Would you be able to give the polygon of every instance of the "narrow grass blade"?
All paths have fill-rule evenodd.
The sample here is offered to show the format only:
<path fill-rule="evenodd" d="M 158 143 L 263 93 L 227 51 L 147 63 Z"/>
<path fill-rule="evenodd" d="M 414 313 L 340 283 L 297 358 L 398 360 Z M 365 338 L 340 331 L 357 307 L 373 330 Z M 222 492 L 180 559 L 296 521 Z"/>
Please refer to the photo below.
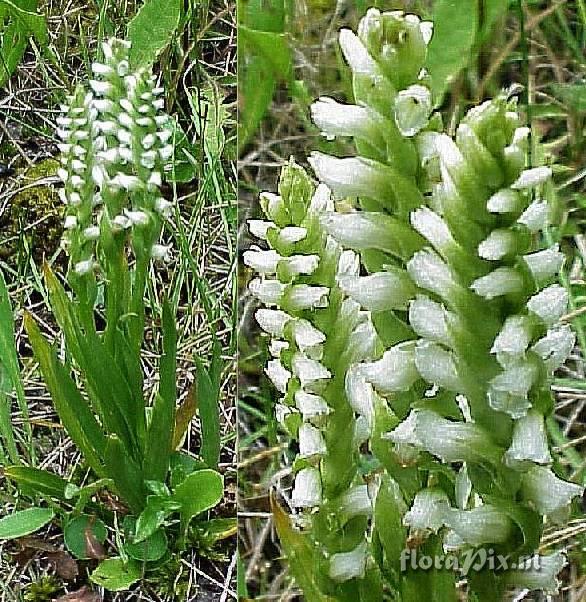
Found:
<path fill-rule="evenodd" d="M 174 316 L 169 303 L 166 299 L 163 303 L 163 354 L 160 361 L 160 379 L 159 392 L 155 399 L 148 431 L 146 453 L 143 470 L 145 480 L 152 480 L 164 482 L 169 466 L 169 460 L 172 449 L 174 430 L 176 395 L 177 334 L 175 324 Z"/>
<path fill-rule="evenodd" d="M 6 284 L 2 273 L 0 270 L 0 432 L 12 463 L 20 463 L 20 458 L 16 446 L 14 434 L 11 422 L 9 399 L 6 394 L 13 389 L 16 393 L 19 408 L 25 421 L 25 427 L 31 456 L 33 460 L 32 432 L 28 418 L 28 406 L 26 400 L 24 388 L 21 377 L 15 341 L 13 313 Z"/>
<path fill-rule="evenodd" d="M 78 390 L 75 383 L 41 333 L 37 325 L 29 314 L 25 314 L 25 326 L 35 357 L 39 363 L 44 380 L 50 393 L 57 412 L 68 434 L 83 454 L 87 462 L 97 475 L 105 476 L 101 460 L 106 448 L 106 439 L 101 428 L 84 398 Z"/>

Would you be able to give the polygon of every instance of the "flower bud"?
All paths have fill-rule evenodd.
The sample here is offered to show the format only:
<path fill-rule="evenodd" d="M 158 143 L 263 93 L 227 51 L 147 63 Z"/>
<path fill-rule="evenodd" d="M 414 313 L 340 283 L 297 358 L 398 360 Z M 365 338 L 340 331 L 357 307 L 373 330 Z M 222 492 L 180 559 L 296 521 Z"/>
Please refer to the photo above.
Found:
<path fill-rule="evenodd" d="M 482 258 L 491 261 L 497 261 L 513 253 L 516 248 L 516 236 L 511 230 L 505 229 L 497 229 L 492 231 L 488 237 L 478 245 L 478 255 Z"/>
<path fill-rule="evenodd" d="M 535 233 L 543 229 L 547 223 L 548 211 L 548 207 L 546 201 L 533 201 L 521 215 L 517 222 L 526 226 L 528 230 Z"/>
<path fill-rule="evenodd" d="M 292 375 L 291 372 L 284 367 L 279 359 L 269 360 L 266 367 L 265 372 L 277 390 L 281 393 L 286 393 L 288 383 Z"/>
<path fill-rule="evenodd" d="M 292 363 L 292 369 L 294 374 L 299 378 L 302 388 L 306 388 L 311 391 L 313 387 L 318 386 L 320 382 L 331 378 L 331 374 L 327 368 L 317 361 L 313 360 L 298 352 L 293 356 Z"/>
<path fill-rule="evenodd" d="M 395 121 L 402 135 L 408 137 L 412 137 L 422 129 L 427 126 L 432 109 L 431 94 L 428 88 L 417 84 L 409 87 L 399 92 L 395 101 L 394 113 Z"/>
<path fill-rule="evenodd" d="M 343 495 L 339 501 L 340 508 L 339 511 L 345 522 L 356 516 L 370 516 L 372 513 L 372 502 L 368 490 L 368 486 L 365 484 L 355 486 L 347 490 Z"/>
<path fill-rule="evenodd" d="M 435 253 L 431 250 L 425 249 L 416 253 L 407 264 L 407 269 L 409 274 L 417 286 L 430 291 L 447 300 L 453 297 L 454 292 L 457 290 L 458 286 L 450 269 L 446 263 Z"/>
<path fill-rule="evenodd" d="M 311 105 L 312 120 L 327 138 L 332 139 L 338 136 L 350 136 L 364 139 L 375 146 L 384 148 L 384 142 L 381 136 L 382 119 L 369 108 L 355 105 L 341 104 L 328 97 L 322 97 Z"/>
<path fill-rule="evenodd" d="M 369 426 L 369 434 L 372 427 L 374 418 L 374 392 L 371 384 L 366 379 L 362 372 L 363 365 L 354 365 L 347 371 L 345 381 L 345 390 L 348 401 L 354 412 L 365 417 Z"/>
<path fill-rule="evenodd" d="M 308 421 L 328 415 L 331 411 L 325 400 L 320 396 L 306 392 L 302 390 L 299 390 L 295 392 L 294 398 L 296 406 L 302 415 L 304 421 Z"/>
<path fill-rule="evenodd" d="M 492 213 L 506 214 L 507 213 L 515 213 L 521 210 L 523 201 L 521 196 L 517 191 L 511 190 L 509 187 L 498 191 L 489 198 L 487 202 L 487 210 Z"/>

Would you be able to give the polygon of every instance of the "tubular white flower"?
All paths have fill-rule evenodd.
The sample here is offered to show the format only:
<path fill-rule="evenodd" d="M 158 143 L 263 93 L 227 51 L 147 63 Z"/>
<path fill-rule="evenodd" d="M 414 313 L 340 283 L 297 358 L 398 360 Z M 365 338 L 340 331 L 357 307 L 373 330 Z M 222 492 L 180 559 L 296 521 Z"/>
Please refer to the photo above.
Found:
<path fill-rule="evenodd" d="M 357 74 L 378 75 L 380 72 L 378 66 L 358 37 L 354 32 L 348 29 L 342 29 L 339 34 L 339 42 L 342 52 L 352 71 Z"/>
<path fill-rule="evenodd" d="M 89 83 L 90 86 L 95 93 L 100 96 L 107 96 L 113 91 L 113 87 L 111 83 L 102 81 L 90 80 Z"/>
<path fill-rule="evenodd" d="M 523 357 L 531 341 L 532 335 L 531 320 L 525 316 L 512 316 L 507 318 L 501 330 L 495 339 L 491 349 L 491 353 L 497 354 L 501 365 L 510 363 Z"/>
<path fill-rule="evenodd" d="M 365 321 L 356 326 L 348 338 L 348 357 L 350 362 L 358 362 L 373 359 L 378 353 L 380 345 L 380 341 L 378 334 L 369 316 Z"/>
<path fill-rule="evenodd" d="M 371 212 L 356 212 L 349 213 L 325 213 L 320 217 L 320 222 L 325 231 L 332 236 L 344 247 L 356 250 L 361 250 L 371 248 L 385 250 L 393 247 L 394 239 L 388 227 L 388 216 Z"/>
<path fill-rule="evenodd" d="M 322 490 L 321 477 L 318 469 L 313 467 L 305 467 L 296 474 L 291 500 L 293 506 L 299 508 L 313 508 L 319 506 L 322 500 Z"/>
<path fill-rule="evenodd" d="M 520 293 L 523 289 L 523 280 L 520 274 L 514 268 L 504 267 L 500 267 L 485 276 L 478 278 L 472 283 L 471 288 L 476 294 L 489 300 L 508 294 Z"/>
<path fill-rule="evenodd" d="M 267 240 L 267 235 L 269 230 L 276 227 L 274 222 L 264 220 L 252 219 L 248 221 L 249 230 L 253 236 L 262 240 Z"/>
<path fill-rule="evenodd" d="M 273 336 L 280 337 L 284 336 L 284 329 L 286 324 L 293 318 L 288 314 L 281 310 L 274 310 L 261 308 L 256 311 L 255 316 L 257 322 L 264 331 Z"/>
<path fill-rule="evenodd" d="M 299 378 L 302 388 L 310 390 L 321 382 L 331 378 L 331 373 L 325 366 L 317 361 L 307 357 L 303 353 L 297 352 L 292 359 L 292 369 L 294 374 Z"/>
<path fill-rule="evenodd" d="M 352 447 L 356 449 L 360 448 L 361 446 L 369 440 L 372 434 L 372 429 L 368 422 L 367 416 L 359 415 L 354 422 L 354 425 L 352 437 Z"/>
<path fill-rule="evenodd" d="M 450 269 L 444 261 L 434 252 L 428 249 L 424 249 L 415 253 L 407 265 L 407 269 L 409 274 L 417 286 L 433 292 L 443 298 L 451 298 L 457 286 L 452 273 Z"/>
<path fill-rule="evenodd" d="M 83 276 L 93 271 L 96 265 L 96 263 L 93 258 L 81 261 L 75 264 L 74 269 L 75 273 L 79 276 Z"/>
<path fill-rule="evenodd" d="M 328 303 L 329 287 L 314 286 L 303 284 L 293 285 L 287 292 L 287 301 L 292 310 L 300 310 L 327 307 Z"/>
<path fill-rule="evenodd" d="M 129 210 L 125 209 L 124 214 L 130 221 L 132 225 L 140 226 L 144 226 L 148 225 L 150 221 L 150 217 L 147 213 L 141 210 Z"/>
<path fill-rule="evenodd" d="M 415 365 L 420 375 L 429 382 L 452 391 L 457 391 L 461 390 L 462 384 L 459 378 L 454 354 L 446 350 L 439 345 L 431 341 L 419 340 L 416 346 L 415 353 Z"/>
<path fill-rule="evenodd" d="M 521 488 L 524 498 L 532 504 L 539 513 L 545 515 L 552 514 L 568 505 L 574 497 L 582 495 L 584 488 L 579 485 L 565 481 L 559 478 L 548 468 L 536 465 L 523 475 Z"/>
<path fill-rule="evenodd" d="M 326 338 L 323 332 L 314 327 L 309 321 L 301 319 L 295 321 L 293 325 L 293 332 L 296 344 L 303 353 L 314 352 L 325 342 Z"/>
<path fill-rule="evenodd" d="M 277 305 L 280 303 L 287 286 L 275 280 L 269 280 L 253 279 L 249 285 L 249 289 L 253 295 L 259 299 L 263 303 L 268 306 Z"/>
<path fill-rule="evenodd" d="M 445 221 L 436 213 L 427 207 L 422 207 L 412 212 L 410 218 L 413 228 L 423 236 L 437 250 L 441 252 L 456 244 Z"/>
<path fill-rule="evenodd" d="M 390 191 L 389 184 L 389 174 L 384 165 L 371 160 L 358 157 L 337 158 L 315 151 L 310 154 L 308 160 L 318 179 L 327 185 L 337 198 L 364 196 L 379 197 Z"/>
<path fill-rule="evenodd" d="M 487 210 L 492 213 L 514 213 L 520 209 L 522 201 L 519 193 L 509 188 L 505 188 L 500 190 L 491 196 L 487 202 Z"/>
<path fill-rule="evenodd" d="M 559 245 L 552 246 L 554 247 L 526 255 L 523 258 L 537 283 L 542 284 L 551 279 L 558 274 L 564 262 L 565 256 L 559 250 Z"/>
<path fill-rule="evenodd" d="M 304 421 L 308 421 L 328 415 L 331 411 L 325 400 L 320 396 L 301 390 L 295 392 L 294 398 L 296 406 L 302 415 Z"/>
<path fill-rule="evenodd" d="M 527 306 L 529 310 L 540 318 L 544 322 L 549 325 L 553 324 L 559 320 L 566 312 L 568 307 L 568 292 L 562 286 L 555 284 L 544 289 L 529 299 Z"/>
<path fill-rule="evenodd" d="M 151 248 L 151 256 L 155 261 L 161 261 L 166 263 L 171 260 L 171 246 L 169 245 L 154 244 Z"/>
<path fill-rule="evenodd" d="M 507 582 L 511 585 L 518 588 L 525 588 L 531 590 L 542 590 L 548 594 L 557 594 L 561 582 L 557 578 L 558 574 L 567 563 L 566 556 L 562 553 L 554 553 L 547 556 L 537 554 L 523 563 L 515 570 L 507 571 L 504 575 Z"/>
<path fill-rule="evenodd" d="M 548 211 L 548 206 L 546 202 L 538 200 L 530 204 L 527 208 L 521 215 L 517 221 L 521 224 L 525 225 L 531 232 L 537 232 L 543 229 L 547 223 Z"/>
<path fill-rule="evenodd" d="M 90 241 L 96 240 L 99 238 L 100 234 L 100 230 L 98 226 L 92 226 L 85 228 L 83 231 L 83 236 L 85 240 Z"/>
<path fill-rule="evenodd" d="M 527 364 L 515 364 L 507 368 L 489 382 L 488 397 L 489 405 L 495 410 L 508 413 L 512 417 L 516 419 L 526 416 L 528 408 L 532 408 L 527 396 L 537 377 L 537 370 L 534 365 L 526 363 Z"/>
<path fill-rule="evenodd" d="M 360 370 L 365 379 L 369 382 L 381 393 L 385 394 L 398 391 L 406 391 L 420 378 L 416 367 L 415 348 L 413 342 L 409 341 L 395 345 L 385 352 L 380 360 L 360 364 Z"/>
<path fill-rule="evenodd" d="M 417 530 L 427 530 L 436 533 L 442 528 L 445 522 L 445 518 L 450 508 L 448 496 L 442 489 L 424 489 L 416 493 L 414 501 L 410 509 L 403 517 L 403 524 Z"/>
<path fill-rule="evenodd" d="M 511 230 L 505 229 L 498 229 L 492 231 L 486 239 L 479 244 L 478 249 L 478 254 L 481 258 L 492 261 L 496 261 L 501 259 L 515 250 L 515 235 Z"/>
<path fill-rule="evenodd" d="M 283 341 L 274 339 L 272 339 L 269 344 L 269 351 L 272 356 L 276 358 L 280 358 L 282 351 L 283 351 L 289 348 L 289 344 L 287 341 Z"/>
<path fill-rule="evenodd" d="M 164 218 L 168 218 L 171 214 L 173 206 L 173 204 L 162 197 L 158 197 L 155 201 L 155 211 Z"/>
<path fill-rule="evenodd" d="M 303 274 L 304 275 L 310 275 L 317 269 L 320 259 L 319 255 L 294 255 L 281 259 L 286 264 L 289 275 L 295 276 Z"/>
<path fill-rule="evenodd" d="M 76 228 L 77 226 L 78 221 L 76 216 L 72 215 L 67 215 L 64 222 L 64 229 L 67 230 L 71 230 Z"/>
<path fill-rule="evenodd" d="M 359 303 L 364 309 L 375 312 L 393 309 L 405 309 L 415 293 L 415 288 L 406 273 L 401 274 L 398 270 L 394 272 L 377 272 L 368 276 L 344 277 L 339 279 L 340 289 L 347 295 Z"/>
<path fill-rule="evenodd" d="M 312 119 L 315 124 L 327 138 L 332 138 L 340 136 L 368 137 L 377 123 L 376 117 L 370 109 L 351 104 L 342 104 L 335 101 L 334 99 L 326 97 L 321 97 L 310 106 Z"/>
<path fill-rule="evenodd" d="M 509 516 L 497 508 L 487 504 L 468 510 L 450 509 L 445 515 L 445 522 L 455 533 L 467 543 L 473 546 L 495 543 L 504 543 L 509 539 L 513 531 L 513 523 Z"/>
<path fill-rule="evenodd" d="M 402 135 L 408 137 L 412 137 L 427 125 L 432 109 L 431 93 L 429 89 L 421 85 L 415 84 L 399 92 L 395 100 L 394 113 L 395 121 Z"/>
<path fill-rule="evenodd" d="M 299 432 L 298 436 L 299 442 L 299 456 L 302 458 L 310 458 L 316 456 L 323 456 L 326 452 L 326 445 L 322 434 L 320 430 L 307 422 L 303 422 L 299 428 Z"/>
<path fill-rule="evenodd" d="M 548 369 L 553 372 L 561 366 L 566 361 L 574 347 L 576 339 L 576 336 L 568 324 L 560 327 L 548 330 L 545 336 L 535 343 L 532 348 L 544 361 Z"/>
<path fill-rule="evenodd" d="M 543 166 L 524 170 L 519 177 L 511 186 L 512 189 L 521 190 L 536 187 L 548 181 L 552 176 L 552 169 L 549 167 Z"/>
<path fill-rule="evenodd" d="M 511 445 L 505 454 L 505 463 L 512 468 L 523 468 L 530 462 L 545 465 L 551 464 L 552 459 L 548 446 L 547 436 L 544 424 L 544 418 L 542 414 L 535 410 L 529 410 L 526 416 L 522 417 L 514 423 L 513 437 Z"/>
<path fill-rule="evenodd" d="M 366 542 L 362 542 L 353 550 L 349 552 L 339 553 L 333 554 L 330 559 L 329 575 L 332 580 L 338 582 L 344 582 L 349 580 L 363 577 L 366 571 L 367 553 L 367 546 Z"/>
<path fill-rule="evenodd" d="M 369 433 L 372 428 L 374 417 L 374 392 L 371 384 L 367 382 L 361 371 L 362 365 L 354 365 L 347 371 L 345 379 L 345 390 L 348 401 L 354 412 L 366 418 L 369 428 Z"/>
<path fill-rule="evenodd" d="M 307 235 L 307 229 L 303 227 L 292 226 L 288 226 L 281 229 L 278 236 L 278 242 L 286 244 L 294 244 L 301 241 L 305 239 Z"/>
<path fill-rule="evenodd" d="M 281 393 L 286 393 L 288 383 L 292 375 L 291 372 L 284 367 L 280 360 L 276 359 L 268 361 L 265 372 L 278 391 Z"/>
<path fill-rule="evenodd" d="M 248 250 L 243 253 L 243 260 L 244 264 L 250 267 L 260 274 L 275 274 L 277 270 L 278 264 L 283 258 L 277 251 L 270 249 L 272 250 Z"/>
<path fill-rule="evenodd" d="M 452 338 L 449 332 L 447 317 L 449 315 L 446 309 L 440 304 L 424 296 L 419 296 L 409 304 L 409 323 L 416 333 L 422 337 L 450 347 L 452 343 Z"/>

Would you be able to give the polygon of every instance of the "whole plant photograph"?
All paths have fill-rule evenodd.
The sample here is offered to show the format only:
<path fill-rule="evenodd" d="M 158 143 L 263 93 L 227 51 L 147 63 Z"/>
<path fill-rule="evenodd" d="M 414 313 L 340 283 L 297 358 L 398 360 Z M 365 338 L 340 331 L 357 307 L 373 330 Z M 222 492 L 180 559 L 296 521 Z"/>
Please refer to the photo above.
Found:
<path fill-rule="evenodd" d="M 226 1 L 49 2 L 1 0 L 0 5 L 0 427 L 0 594 L 2 601 L 225 601 L 237 599 L 235 378 L 236 222 L 236 8 Z"/>
<path fill-rule="evenodd" d="M 238 593 L 242 599 L 327 601 L 586 600 L 586 521 L 584 517 L 585 263 L 584 215 L 586 10 L 583 2 L 522 0 L 363 2 L 250 0 L 238 6 L 239 301 L 238 476 Z"/>

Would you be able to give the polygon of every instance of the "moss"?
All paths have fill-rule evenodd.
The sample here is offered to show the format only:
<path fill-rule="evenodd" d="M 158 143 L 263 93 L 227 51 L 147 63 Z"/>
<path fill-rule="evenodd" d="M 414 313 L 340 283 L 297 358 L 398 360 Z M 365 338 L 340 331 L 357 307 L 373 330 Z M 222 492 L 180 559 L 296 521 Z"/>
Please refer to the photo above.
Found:
<path fill-rule="evenodd" d="M 30 255 L 38 265 L 44 258 L 52 256 L 58 248 L 61 240 L 64 208 L 54 188 L 44 184 L 38 186 L 30 185 L 44 178 L 55 175 L 60 163 L 52 157 L 22 171 L 21 186 L 22 190 L 12 198 L 8 208 L 1 221 L 0 258 L 16 268 L 29 260 Z M 33 228 L 30 224 L 36 224 Z"/>
<path fill-rule="evenodd" d="M 49 602 L 54 600 L 56 594 L 62 590 L 62 586 L 56 578 L 52 576 L 41 576 L 37 582 L 31 584 L 26 588 L 26 592 L 23 599 L 27 602 Z"/>

